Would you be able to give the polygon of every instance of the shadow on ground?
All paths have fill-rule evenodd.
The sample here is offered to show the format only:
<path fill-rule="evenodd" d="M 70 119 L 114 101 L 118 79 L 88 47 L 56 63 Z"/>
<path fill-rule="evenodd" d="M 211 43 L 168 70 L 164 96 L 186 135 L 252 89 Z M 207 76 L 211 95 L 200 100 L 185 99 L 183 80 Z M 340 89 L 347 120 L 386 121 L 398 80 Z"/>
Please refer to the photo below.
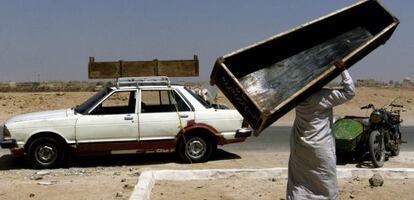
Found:
<path fill-rule="evenodd" d="M 28 168 L 28 165 L 26 164 L 26 160 L 25 158 L 21 156 L 8 155 L 4 155 L 0 157 L 0 170 L 6 170 L 17 169 L 21 169 Z"/>
<path fill-rule="evenodd" d="M 372 164 L 369 158 L 366 156 L 362 158 L 357 157 L 354 155 L 350 153 L 338 153 L 337 156 L 337 165 L 343 165 L 352 164 L 356 166 L 354 167 L 361 168 L 375 168 Z"/>
<path fill-rule="evenodd" d="M 182 164 L 186 164 L 185 162 L 181 161 L 175 153 L 151 153 L 147 154 L 136 154 L 114 155 L 89 156 L 73 157 L 68 167 L 82 167 L 86 168 L 90 167 L 94 167 L 127 166 L 132 166 L 137 165 L 141 166 L 150 165 L 154 165 L 171 163 Z M 30 166 L 24 156 L 4 155 L 0 157 L 0 170 L 26 169 L 30 169 Z M 216 153 L 211 160 L 212 161 L 227 160 L 238 159 L 242 158 L 238 155 L 221 149 L 218 149 Z"/>

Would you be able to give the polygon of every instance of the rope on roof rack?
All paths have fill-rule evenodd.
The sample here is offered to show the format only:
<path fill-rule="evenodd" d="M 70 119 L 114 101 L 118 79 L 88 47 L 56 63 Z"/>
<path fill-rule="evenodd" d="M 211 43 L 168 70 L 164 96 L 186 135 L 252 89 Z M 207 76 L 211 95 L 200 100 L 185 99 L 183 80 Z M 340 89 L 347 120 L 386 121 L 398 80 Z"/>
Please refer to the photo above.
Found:
<path fill-rule="evenodd" d="M 124 86 L 136 86 L 153 85 L 157 85 L 170 86 L 171 83 L 170 82 L 169 78 L 165 76 L 150 76 L 146 77 L 121 77 L 117 78 L 116 85 L 117 88 Z"/>

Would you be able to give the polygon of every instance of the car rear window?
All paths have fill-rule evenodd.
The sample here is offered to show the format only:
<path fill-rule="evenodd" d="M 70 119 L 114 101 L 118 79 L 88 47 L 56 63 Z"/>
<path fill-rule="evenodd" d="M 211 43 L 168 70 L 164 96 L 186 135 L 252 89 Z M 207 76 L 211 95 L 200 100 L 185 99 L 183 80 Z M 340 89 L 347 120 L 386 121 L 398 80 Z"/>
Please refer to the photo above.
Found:
<path fill-rule="evenodd" d="M 191 111 L 191 110 L 184 101 L 175 91 L 167 90 L 145 90 L 141 91 L 141 113 L 149 113 L 164 112 Z"/>

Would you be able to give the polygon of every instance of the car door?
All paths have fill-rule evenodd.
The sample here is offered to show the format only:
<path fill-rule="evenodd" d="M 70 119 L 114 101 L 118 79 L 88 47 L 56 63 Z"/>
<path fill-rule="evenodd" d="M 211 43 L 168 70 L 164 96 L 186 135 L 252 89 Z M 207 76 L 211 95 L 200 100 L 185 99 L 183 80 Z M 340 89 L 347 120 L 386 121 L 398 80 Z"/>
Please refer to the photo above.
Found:
<path fill-rule="evenodd" d="M 78 118 L 76 125 L 76 138 L 78 143 L 105 142 L 130 141 L 138 141 L 138 118 L 136 106 L 136 90 L 128 90 L 126 91 L 114 91 L 109 94 L 92 109 L 88 113 Z"/>
<path fill-rule="evenodd" d="M 140 97 L 139 126 L 139 141 L 158 140 L 163 140 L 174 139 L 176 135 L 180 132 L 181 128 L 186 126 L 189 120 L 194 120 L 194 113 L 188 103 L 183 99 L 181 95 L 172 89 L 156 90 L 142 89 L 140 93 L 141 99 Z"/>

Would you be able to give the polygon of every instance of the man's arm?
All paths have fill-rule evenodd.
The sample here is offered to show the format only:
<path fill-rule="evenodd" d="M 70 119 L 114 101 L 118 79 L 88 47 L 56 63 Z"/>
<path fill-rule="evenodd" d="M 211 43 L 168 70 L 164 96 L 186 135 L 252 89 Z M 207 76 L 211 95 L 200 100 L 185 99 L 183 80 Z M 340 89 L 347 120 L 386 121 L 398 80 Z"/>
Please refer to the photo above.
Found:
<path fill-rule="evenodd" d="M 351 99 L 355 96 L 355 87 L 352 79 L 347 70 L 345 69 L 341 74 L 342 79 L 341 86 L 342 84 L 342 89 L 338 89 L 324 90 L 324 91 L 319 94 L 321 94 L 319 103 L 322 107 L 327 108 L 331 108 L 338 105 L 342 104 Z"/>

